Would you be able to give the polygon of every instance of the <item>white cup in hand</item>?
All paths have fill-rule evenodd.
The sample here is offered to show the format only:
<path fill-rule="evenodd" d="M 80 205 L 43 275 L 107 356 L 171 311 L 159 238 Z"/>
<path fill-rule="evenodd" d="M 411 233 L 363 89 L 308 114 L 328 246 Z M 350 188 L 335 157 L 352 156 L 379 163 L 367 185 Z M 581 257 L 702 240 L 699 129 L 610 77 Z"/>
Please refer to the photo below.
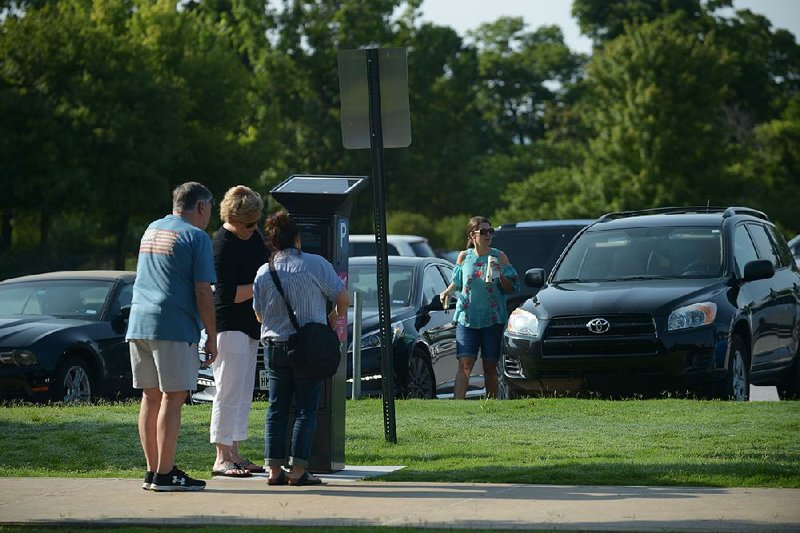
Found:
<path fill-rule="evenodd" d="M 494 256 L 489 256 L 487 259 L 487 265 L 485 271 L 484 281 L 487 283 L 491 283 L 500 276 L 500 264 Z"/>

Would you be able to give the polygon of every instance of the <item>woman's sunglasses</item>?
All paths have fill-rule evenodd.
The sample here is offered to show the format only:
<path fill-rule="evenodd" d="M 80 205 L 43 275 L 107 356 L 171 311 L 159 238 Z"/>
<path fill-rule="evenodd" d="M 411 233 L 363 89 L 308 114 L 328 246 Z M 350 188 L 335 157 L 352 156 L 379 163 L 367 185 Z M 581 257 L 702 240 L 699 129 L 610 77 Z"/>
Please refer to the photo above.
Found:
<path fill-rule="evenodd" d="M 483 236 L 490 235 L 494 235 L 496 231 L 492 228 L 481 228 L 483 229 L 475 230 L 474 233 L 478 233 Z"/>
<path fill-rule="evenodd" d="M 253 222 L 245 224 L 245 226 L 247 229 L 251 229 L 255 227 L 258 223 L 258 221 L 254 221 L 256 222 Z"/>

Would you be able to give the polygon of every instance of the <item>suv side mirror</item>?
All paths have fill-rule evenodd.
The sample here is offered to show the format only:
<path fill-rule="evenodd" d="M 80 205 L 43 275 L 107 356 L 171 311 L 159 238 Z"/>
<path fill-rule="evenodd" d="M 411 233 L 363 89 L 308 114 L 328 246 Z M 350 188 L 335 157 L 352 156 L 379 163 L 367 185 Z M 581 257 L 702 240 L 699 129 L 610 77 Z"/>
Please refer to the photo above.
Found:
<path fill-rule="evenodd" d="M 773 263 L 768 260 L 755 260 L 747 263 L 744 268 L 743 280 L 747 282 L 762 279 L 768 279 L 773 277 L 775 272 Z"/>
<path fill-rule="evenodd" d="M 524 278 L 525 284 L 530 287 L 535 288 L 540 288 L 544 286 L 545 280 L 545 270 L 542 268 L 533 268 L 526 271 Z"/>

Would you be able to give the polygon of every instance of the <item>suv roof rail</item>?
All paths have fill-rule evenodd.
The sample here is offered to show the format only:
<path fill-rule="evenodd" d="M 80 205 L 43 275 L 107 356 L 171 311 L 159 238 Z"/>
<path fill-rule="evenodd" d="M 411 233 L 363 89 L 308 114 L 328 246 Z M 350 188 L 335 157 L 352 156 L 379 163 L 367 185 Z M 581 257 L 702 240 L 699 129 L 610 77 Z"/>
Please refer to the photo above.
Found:
<path fill-rule="evenodd" d="M 743 214 L 769 220 L 766 214 L 756 210 L 744 207 L 701 206 L 688 206 L 686 207 L 666 207 L 638 210 L 614 212 L 608 213 L 597 219 L 596 223 L 600 223 L 633 216 L 661 214 L 680 214 L 703 213 L 721 213 L 726 218 L 735 214 Z"/>
<path fill-rule="evenodd" d="M 737 214 L 742 215 L 747 215 L 769 221 L 769 217 L 763 212 L 751 208 L 743 207 L 728 207 L 723 213 L 723 218 L 727 218 Z"/>
<path fill-rule="evenodd" d="M 546 219 L 528 220 L 501 224 L 496 229 L 543 227 L 574 226 L 582 225 L 587 226 L 594 222 L 594 218 L 579 219 L 575 218 L 573 219 Z"/>

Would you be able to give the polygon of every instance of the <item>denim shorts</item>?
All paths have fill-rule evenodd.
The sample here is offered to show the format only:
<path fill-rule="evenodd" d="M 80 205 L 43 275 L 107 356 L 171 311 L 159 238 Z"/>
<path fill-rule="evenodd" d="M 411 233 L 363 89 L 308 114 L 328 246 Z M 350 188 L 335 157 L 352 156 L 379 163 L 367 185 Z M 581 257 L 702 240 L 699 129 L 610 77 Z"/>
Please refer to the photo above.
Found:
<path fill-rule="evenodd" d="M 487 361 L 498 362 L 500 355 L 500 351 L 504 326 L 503 324 L 495 324 L 491 326 L 483 328 L 472 328 L 457 324 L 456 334 L 457 348 L 457 358 L 465 357 L 476 358 L 479 350 L 482 358 Z"/>

